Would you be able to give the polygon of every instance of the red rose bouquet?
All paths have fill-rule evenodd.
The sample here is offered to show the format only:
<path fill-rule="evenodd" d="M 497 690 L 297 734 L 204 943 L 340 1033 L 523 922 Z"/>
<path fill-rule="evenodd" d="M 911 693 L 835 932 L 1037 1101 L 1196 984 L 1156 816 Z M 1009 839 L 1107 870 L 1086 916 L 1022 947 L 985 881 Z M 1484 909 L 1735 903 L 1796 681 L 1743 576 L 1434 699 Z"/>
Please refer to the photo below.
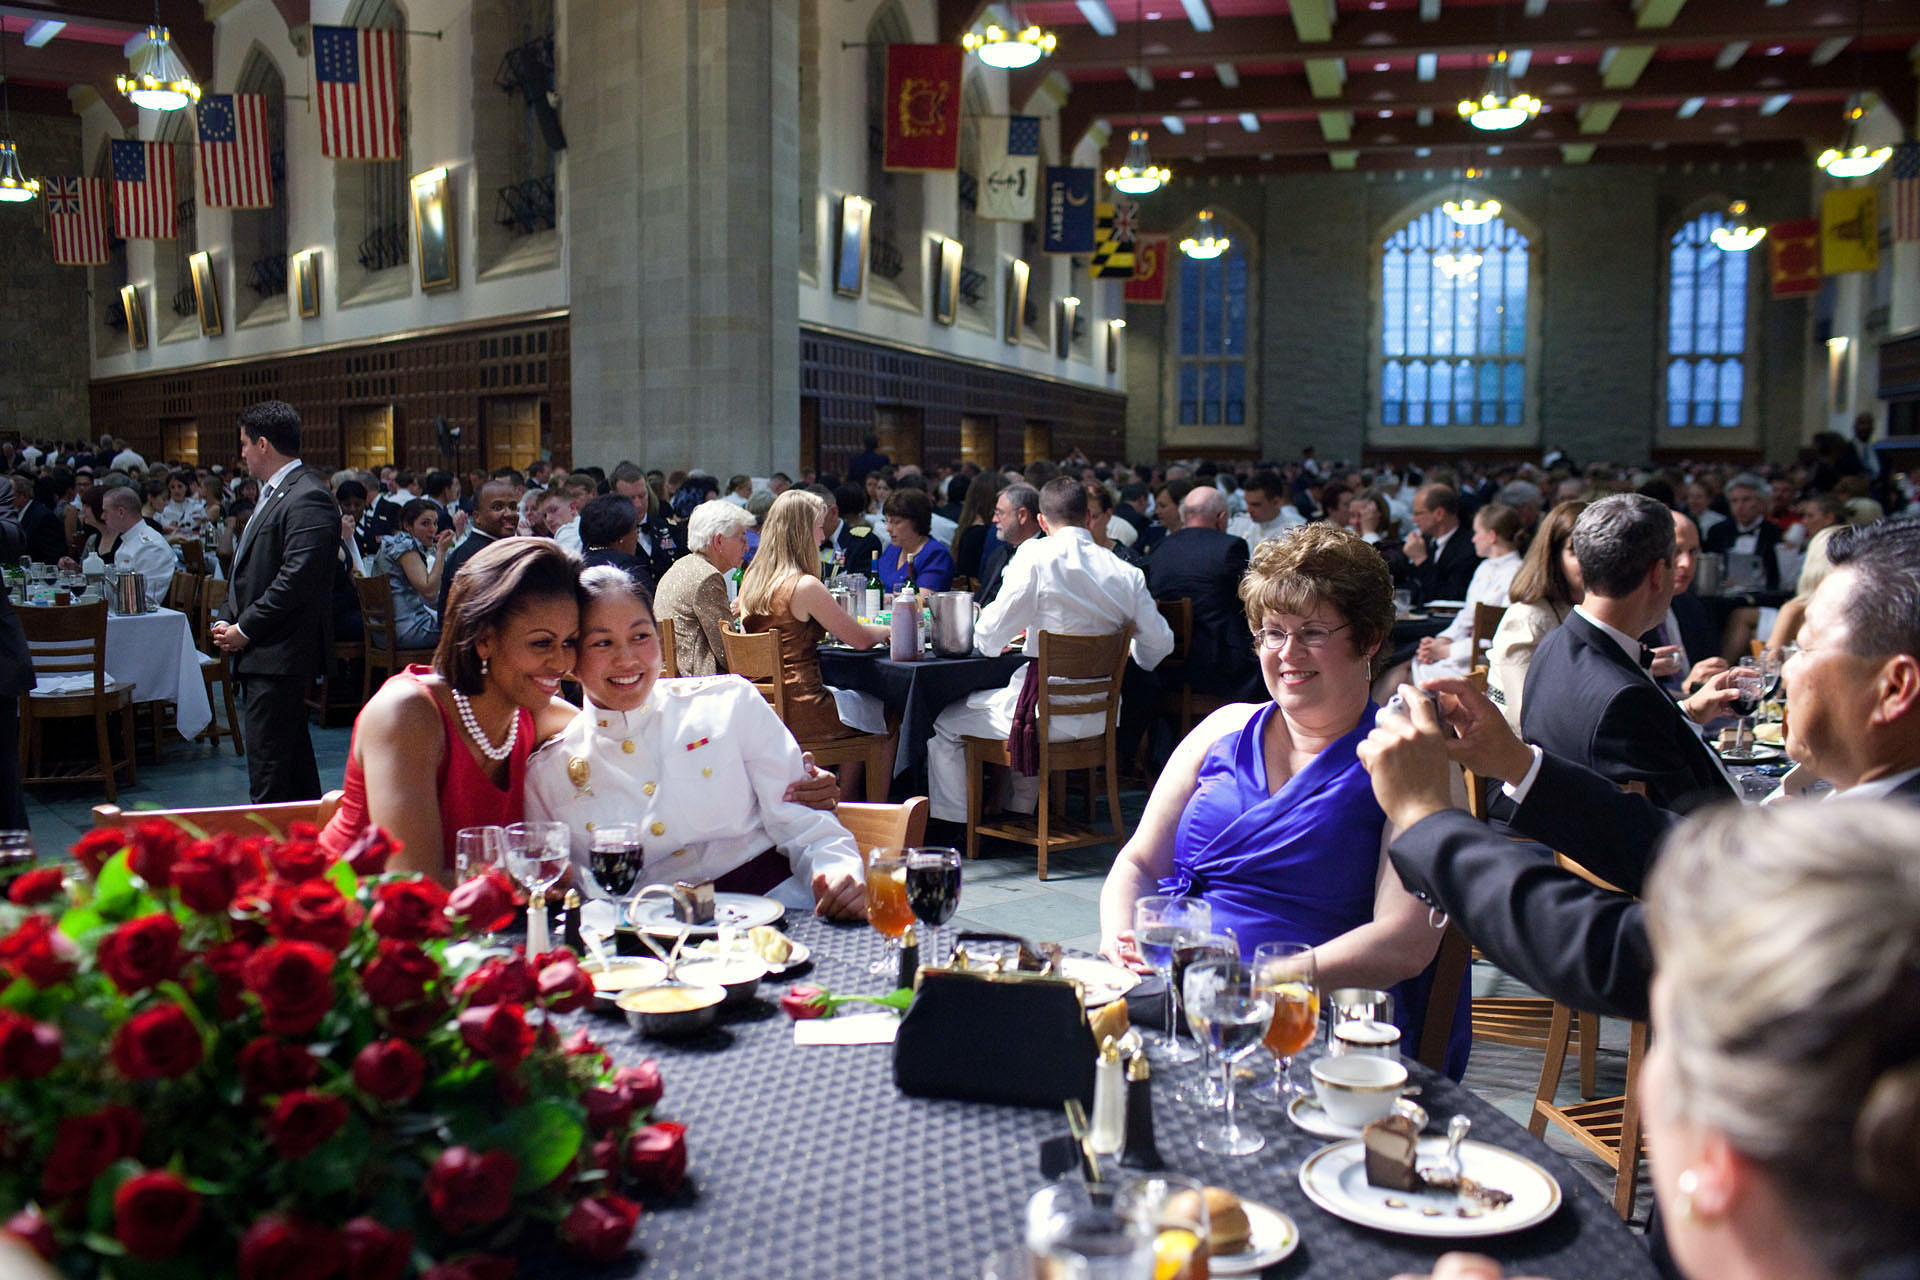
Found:
<path fill-rule="evenodd" d="M 513 885 L 495 872 L 449 893 L 425 878 L 384 873 L 393 844 L 377 832 L 343 859 L 330 858 L 301 823 L 285 841 L 227 835 L 206 839 L 164 822 L 85 836 L 70 875 L 42 868 L 19 878 L 0 906 L 0 1227 L 71 1276 L 397 1279 L 512 1275 L 518 1250 L 553 1240 L 589 1262 L 612 1262 L 626 1250 L 642 1208 L 621 1189 L 673 1194 L 687 1164 L 683 1127 L 651 1117 L 663 1086 L 653 1062 L 618 1069 L 583 1029 L 563 1037 L 555 1017 L 590 1005 L 593 983 L 565 949 L 534 957 L 485 938 L 515 918 Z"/>

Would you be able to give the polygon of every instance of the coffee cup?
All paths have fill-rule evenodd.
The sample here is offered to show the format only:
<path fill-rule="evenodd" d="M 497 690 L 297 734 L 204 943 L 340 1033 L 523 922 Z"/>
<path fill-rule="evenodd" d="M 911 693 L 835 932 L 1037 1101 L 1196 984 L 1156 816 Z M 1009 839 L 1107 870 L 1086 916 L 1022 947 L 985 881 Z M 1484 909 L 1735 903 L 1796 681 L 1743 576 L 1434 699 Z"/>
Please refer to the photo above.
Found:
<path fill-rule="evenodd" d="M 1390 1113 L 1408 1079 L 1407 1068 L 1397 1060 L 1365 1054 L 1350 1054 L 1342 1057 L 1327 1057 L 1316 1060 L 1311 1067 L 1317 1099 L 1329 1118 L 1339 1124 L 1359 1128 Z"/>
<path fill-rule="evenodd" d="M 1335 1055 L 1364 1054 L 1390 1058 L 1397 1057 L 1401 1035 L 1399 1028 L 1392 1023 L 1371 1019 L 1348 1019 L 1335 1022 L 1333 1027 L 1331 1053 Z"/>

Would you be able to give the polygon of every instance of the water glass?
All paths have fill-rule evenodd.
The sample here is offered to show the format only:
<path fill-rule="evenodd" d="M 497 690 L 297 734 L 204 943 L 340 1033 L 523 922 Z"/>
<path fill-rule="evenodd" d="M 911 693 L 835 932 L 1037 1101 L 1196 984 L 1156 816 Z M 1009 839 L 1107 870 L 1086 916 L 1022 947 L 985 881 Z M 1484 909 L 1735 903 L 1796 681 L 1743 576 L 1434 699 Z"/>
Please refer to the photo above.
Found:
<path fill-rule="evenodd" d="M 1224 1120 L 1219 1126 L 1203 1130 L 1197 1142 L 1199 1149 L 1212 1154 L 1236 1156 L 1255 1153 L 1265 1146 L 1264 1135 L 1238 1124 L 1234 1064 L 1260 1047 L 1273 1013 L 1272 998 L 1261 988 L 1252 967 L 1235 958 L 1203 959 L 1188 966 L 1182 990 L 1195 1022 L 1204 1026 L 1209 1047 L 1221 1064 L 1221 1083 L 1225 1098 Z"/>
<path fill-rule="evenodd" d="M 1163 980 L 1166 992 L 1166 1035 L 1147 1038 L 1147 1047 L 1169 1062 L 1193 1061 L 1198 1054 L 1179 1043 L 1177 1031 L 1179 1023 L 1179 991 L 1173 975 L 1175 947 L 1187 936 L 1207 934 L 1211 928 L 1211 906 L 1203 900 L 1173 896 L 1145 896 L 1134 902 L 1133 925 L 1136 948 L 1147 965 Z"/>
<path fill-rule="evenodd" d="M 455 867 L 456 883 L 462 883 L 480 875 L 489 869 L 505 869 L 505 829 L 499 825 L 462 828 L 456 834 Z"/>
<path fill-rule="evenodd" d="M 1115 1200 L 1117 1212 L 1153 1232 L 1156 1280 L 1204 1280 L 1208 1275 L 1210 1222 L 1202 1183 L 1196 1179 L 1172 1173 L 1156 1173 L 1123 1181 Z"/>
<path fill-rule="evenodd" d="M 1059 1181 L 1042 1188 L 1029 1199 L 1026 1214 L 1026 1249 L 1041 1262 L 1035 1273 L 1079 1280 L 1149 1280 L 1154 1274 L 1154 1234 L 1149 1227 L 1118 1212 L 1115 1189 L 1105 1184 L 1090 1185 L 1077 1181 Z"/>
<path fill-rule="evenodd" d="M 1176 1088 L 1175 1097 L 1192 1105 L 1216 1109 L 1224 1105 L 1224 1096 L 1219 1079 L 1212 1072 L 1213 1061 L 1206 1026 L 1190 1005 L 1185 1010 L 1187 1026 L 1197 1043 L 1203 1068 Z M 1239 960 L 1241 952 L 1236 937 L 1230 929 L 1223 929 L 1215 932 L 1193 934 L 1183 938 L 1175 950 L 1172 985 L 1184 992 L 1184 976 L 1193 964 L 1203 960 Z"/>
<path fill-rule="evenodd" d="M 0 899 L 4 899 L 6 887 L 13 878 L 31 869 L 37 860 L 31 832 L 25 829 L 0 829 Z"/>

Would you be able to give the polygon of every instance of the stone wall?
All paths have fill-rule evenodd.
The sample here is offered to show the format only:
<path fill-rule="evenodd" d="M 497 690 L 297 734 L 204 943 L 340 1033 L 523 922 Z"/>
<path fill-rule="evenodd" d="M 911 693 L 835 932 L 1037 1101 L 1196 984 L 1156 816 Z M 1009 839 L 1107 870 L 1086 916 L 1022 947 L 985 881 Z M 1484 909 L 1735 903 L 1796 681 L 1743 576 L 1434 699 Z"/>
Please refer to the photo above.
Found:
<path fill-rule="evenodd" d="M 0 206 L 0 350 L 10 352 L 0 384 L 0 435 L 70 439 L 89 436 L 88 363 L 89 272 L 83 267 L 54 265 L 47 227 L 45 198 Z M 79 120 L 18 113 L 13 116 L 14 138 L 28 176 L 81 173 L 81 129 Z"/>

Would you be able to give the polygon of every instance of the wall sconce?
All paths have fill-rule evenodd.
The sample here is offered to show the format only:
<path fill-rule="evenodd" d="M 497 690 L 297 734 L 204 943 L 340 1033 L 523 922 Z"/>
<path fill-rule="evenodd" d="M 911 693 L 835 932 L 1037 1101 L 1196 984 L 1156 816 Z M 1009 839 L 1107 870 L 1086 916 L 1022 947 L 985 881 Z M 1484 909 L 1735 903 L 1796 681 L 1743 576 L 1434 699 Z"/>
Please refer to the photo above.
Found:
<path fill-rule="evenodd" d="M 1081 300 L 1074 296 L 1068 296 L 1061 299 L 1058 304 L 1058 317 L 1055 330 L 1055 341 L 1056 355 L 1063 360 L 1069 356 L 1076 321 Z"/>
<path fill-rule="evenodd" d="M 1107 321 L 1106 369 L 1109 374 L 1118 373 L 1118 359 L 1122 333 L 1126 329 L 1127 321 L 1121 317 Z"/>

